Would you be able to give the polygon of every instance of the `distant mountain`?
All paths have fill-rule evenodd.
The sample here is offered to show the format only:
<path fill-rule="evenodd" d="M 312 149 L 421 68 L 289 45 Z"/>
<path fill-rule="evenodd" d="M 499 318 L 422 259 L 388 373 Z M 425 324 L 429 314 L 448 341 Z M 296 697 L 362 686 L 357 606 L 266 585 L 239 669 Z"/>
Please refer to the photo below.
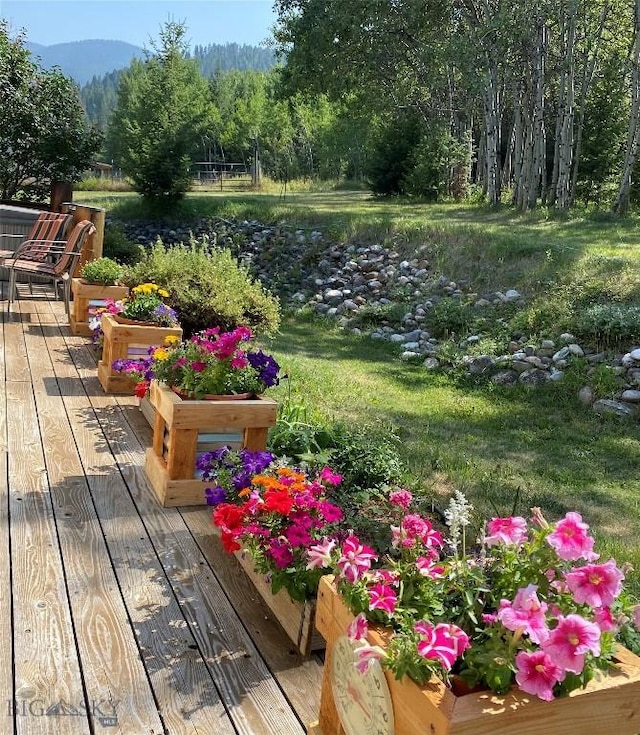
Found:
<path fill-rule="evenodd" d="M 81 87 L 95 77 L 101 77 L 115 70 L 122 69 L 128 67 L 134 58 L 142 58 L 144 54 L 143 49 L 129 43 L 112 40 L 86 40 L 45 46 L 28 42 L 25 44 L 32 54 L 40 58 L 43 67 L 48 68 L 59 66 L 64 74 L 74 79 Z"/>

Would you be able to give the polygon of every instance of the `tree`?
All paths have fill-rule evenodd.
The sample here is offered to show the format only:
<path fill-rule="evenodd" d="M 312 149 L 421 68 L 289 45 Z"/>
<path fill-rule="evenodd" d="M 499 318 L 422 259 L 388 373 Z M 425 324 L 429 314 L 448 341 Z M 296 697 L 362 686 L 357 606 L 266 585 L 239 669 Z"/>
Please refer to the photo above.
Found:
<path fill-rule="evenodd" d="M 187 48 L 184 39 L 186 28 L 182 23 L 169 22 L 161 29 L 159 44 L 152 44 L 155 53 L 148 52 L 145 61 L 134 60 L 129 70 L 122 75 L 118 92 L 118 102 L 108 129 L 108 150 L 141 195 L 151 200 L 174 203 L 183 197 L 191 183 L 191 166 L 214 113 L 206 80 L 200 75 L 197 62 L 187 58 Z"/>
<path fill-rule="evenodd" d="M 56 70 L 45 70 L 31 60 L 22 35 L 11 39 L 6 21 L 0 19 L 0 154 L 0 199 L 22 198 L 41 201 L 46 198 L 52 180 L 78 181 L 100 145 L 101 135 L 87 124 L 77 89 L 72 81 Z"/>
<path fill-rule="evenodd" d="M 613 211 L 622 214 L 627 212 L 630 202 L 630 198 L 633 168 L 640 148 L 640 0 L 635 0 L 634 7 L 634 20 L 633 43 L 630 58 L 631 72 L 630 76 L 631 94 L 631 101 L 625 153 L 618 191 L 612 207 Z"/>

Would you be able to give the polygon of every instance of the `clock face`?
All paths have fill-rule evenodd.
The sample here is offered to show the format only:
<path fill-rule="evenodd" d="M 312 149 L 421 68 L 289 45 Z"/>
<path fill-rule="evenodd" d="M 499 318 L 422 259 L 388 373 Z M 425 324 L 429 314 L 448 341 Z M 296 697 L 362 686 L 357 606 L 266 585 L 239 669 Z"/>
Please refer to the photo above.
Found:
<path fill-rule="evenodd" d="M 332 688 L 337 712 L 341 723 L 347 735 L 394 735 L 394 724 L 392 703 L 387 683 L 379 662 L 374 661 L 364 675 L 355 668 L 356 657 L 353 645 L 346 636 L 342 636 L 336 642 L 333 653 L 331 674 Z"/>

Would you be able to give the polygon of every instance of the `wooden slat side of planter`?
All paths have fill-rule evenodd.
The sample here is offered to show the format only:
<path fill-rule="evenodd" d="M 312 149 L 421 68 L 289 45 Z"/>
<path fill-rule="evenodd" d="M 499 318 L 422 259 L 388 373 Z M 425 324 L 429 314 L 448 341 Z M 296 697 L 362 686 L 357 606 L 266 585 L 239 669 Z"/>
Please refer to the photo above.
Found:
<path fill-rule="evenodd" d="M 106 286 L 88 283 L 78 278 L 73 278 L 71 288 L 73 296 L 72 311 L 70 319 L 71 330 L 74 335 L 91 336 L 93 333 L 88 324 L 90 317 L 89 310 L 105 304 L 109 300 L 115 301 L 126 298 L 130 292 L 127 286 Z"/>
<path fill-rule="evenodd" d="M 155 420 L 156 413 L 156 409 L 151 403 L 147 395 L 145 395 L 140 401 L 139 407 L 142 414 L 145 419 L 149 425 L 153 428 Z"/>
<path fill-rule="evenodd" d="M 203 505 L 205 484 L 197 478 L 195 465 L 198 452 L 205 446 L 211 447 L 216 434 L 223 444 L 223 438 L 231 434 L 237 435 L 241 440 L 238 444 L 254 451 L 265 451 L 268 428 L 276 423 L 277 403 L 267 398 L 222 401 L 184 400 L 167 388 L 153 381 L 150 388 L 149 401 L 155 410 L 154 435 L 153 447 L 147 451 L 145 468 L 147 476 L 161 504 L 166 507 L 184 505 Z"/>
<path fill-rule="evenodd" d="M 568 697 L 546 702 L 525 694 L 514 688 L 507 695 L 499 696 L 487 691 L 456 696 L 437 679 L 422 687 L 406 677 L 398 682 L 390 672 L 385 672 L 393 703 L 396 735 L 560 735 L 637 735 L 640 731 L 640 658 L 621 648 L 617 660 L 608 673 L 590 682 L 586 688 L 572 692 Z M 320 583 L 315 623 L 327 641 L 327 661 L 331 660 L 331 644 L 342 634 L 353 617 L 335 591 L 330 578 L 323 578 Z M 328 673 L 330 665 L 326 663 L 320 712 L 319 731 L 324 735 L 343 735 L 335 710 Z M 370 644 L 385 646 L 386 637 L 383 632 L 372 627 L 369 636 Z"/>
<path fill-rule="evenodd" d="M 142 326 L 136 325 L 122 325 L 116 322 L 109 314 L 104 314 L 101 320 L 104 337 L 102 357 L 98 364 L 98 378 L 106 393 L 122 393 L 133 394 L 136 382 L 124 374 L 115 372 L 112 367 L 114 361 L 122 359 L 131 359 L 146 355 L 148 348 L 155 345 L 162 345 L 166 337 L 172 336 L 181 339 L 183 330 L 179 327 Z"/>
<path fill-rule="evenodd" d="M 258 592 L 298 650 L 303 655 L 308 655 L 313 651 L 324 649 L 325 645 L 324 640 L 315 629 L 315 602 L 309 601 L 303 603 L 292 600 L 285 590 L 281 590 L 274 595 L 271 590 L 271 585 L 265 576 L 255 571 L 254 564 L 250 556 L 243 552 L 235 552 L 236 557 Z"/>

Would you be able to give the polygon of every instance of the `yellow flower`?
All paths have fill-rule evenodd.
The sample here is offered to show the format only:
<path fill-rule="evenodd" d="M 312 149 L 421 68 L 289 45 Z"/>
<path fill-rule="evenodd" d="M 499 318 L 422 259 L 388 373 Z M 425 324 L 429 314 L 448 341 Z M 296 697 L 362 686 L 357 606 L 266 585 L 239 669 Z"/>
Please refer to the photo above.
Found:
<path fill-rule="evenodd" d="M 164 298 L 165 298 L 169 296 L 169 294 L 166 290 L 162 289 L 158 289 L 158 295 Z"/>
<path fill-rule="evenodd" d="M 164 343 L 166 347 L 171 347 L 180 343 L 181 341 L 180 337 L 179 337 L 175 335 L 169 335 L 164 338 Z"/>
<path fill-rule="evenodd" d="M 162 347 L 158 347 L 153 353 L 153 359 L 161 361 L 167 359 L 169 354 L 166 348 Z"/>

